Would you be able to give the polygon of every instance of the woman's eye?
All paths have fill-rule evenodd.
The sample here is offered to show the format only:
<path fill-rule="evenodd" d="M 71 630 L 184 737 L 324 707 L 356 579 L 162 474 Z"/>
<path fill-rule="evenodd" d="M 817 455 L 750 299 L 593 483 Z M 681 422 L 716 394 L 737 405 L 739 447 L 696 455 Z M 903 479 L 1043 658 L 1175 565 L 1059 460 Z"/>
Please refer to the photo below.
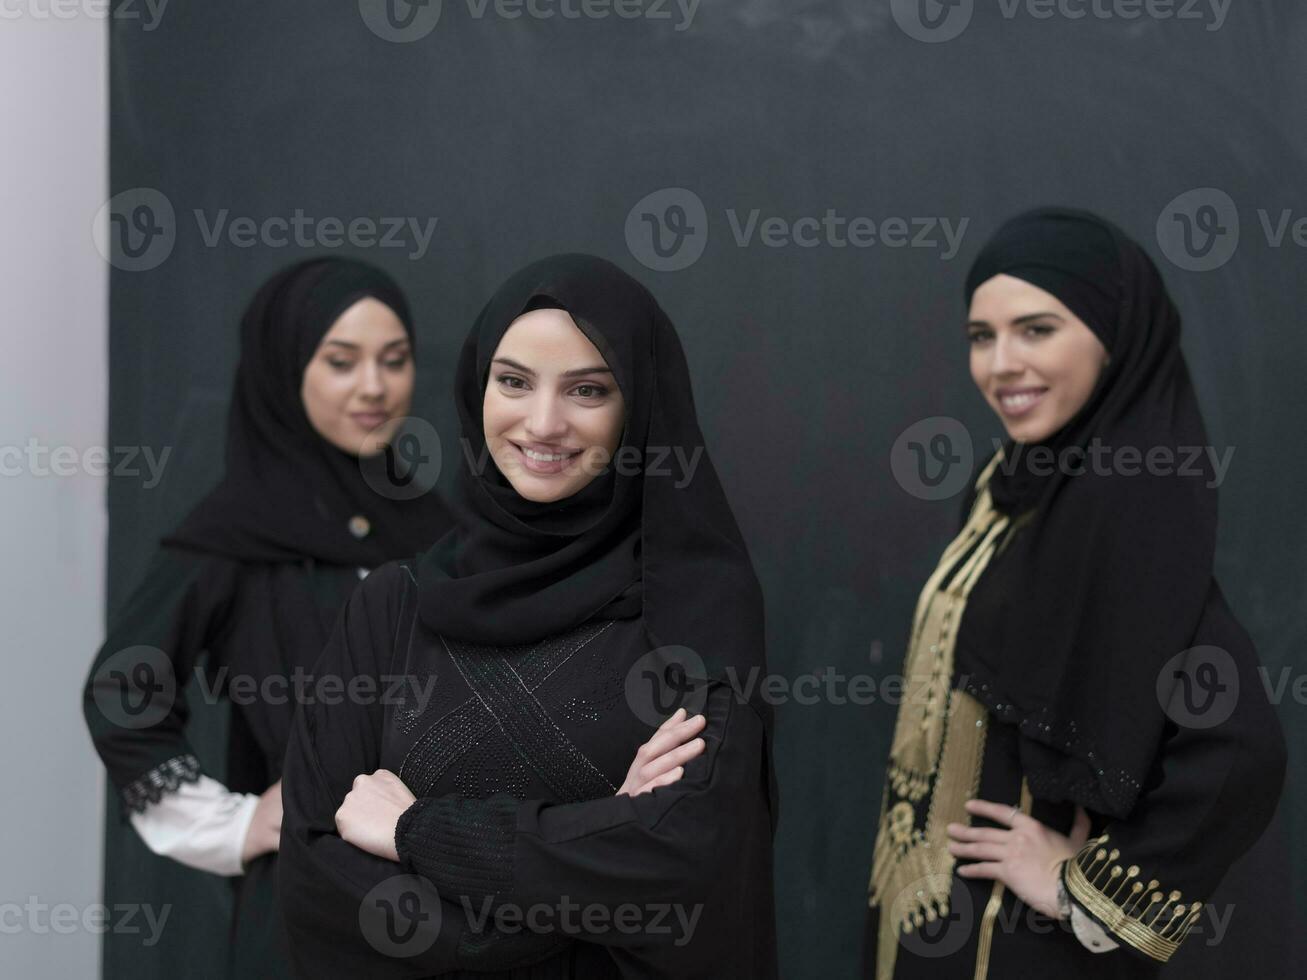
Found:
<path fill-rule="evenodd" d="M 1045 324 L 1033 324 L 1028 327 L 1028 332 L 1034 336 L 1044 336 L 1053 333 L 1055 329 L 1053 326 Z"/>
<path fill-rule="evenodd" d="M 988 331 L 973 331 L 968 336 L 969 343 L 974 346 L 993 337 Z"/>
<path fill-rule="evenodd" d="M 607 395 L 608 389 L 602 385 L 594 384 L 582 384 L 573 389 L 574 393 L 583 398 L 599 398 Z"/>
<path fill-rule="evenodd" d="M 511 389 L 518 390 L 525 388 L 525 380 L 515 375 L 505 374 L 501 374 L 497 379 L 501 386 Z"/>
<path fill-rule="evenodd" d="M 399 370 L 406 366 L 409 360 L 410 359 L 406 356 L 383 362 L 385 367 L 392 370 Z"/>
<path fill-rule="evenodd" d="M 347 360 L 329 359 L 328 360 L 329 365 L 334 369 L 343 371 L 353 367 L 353 362 Z"/>

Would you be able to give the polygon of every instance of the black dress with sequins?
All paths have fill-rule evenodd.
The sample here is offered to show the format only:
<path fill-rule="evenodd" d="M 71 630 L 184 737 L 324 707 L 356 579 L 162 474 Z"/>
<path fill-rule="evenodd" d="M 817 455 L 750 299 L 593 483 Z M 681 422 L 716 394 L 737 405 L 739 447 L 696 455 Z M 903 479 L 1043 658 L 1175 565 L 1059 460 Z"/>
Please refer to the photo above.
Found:
<path fill-rule="evenodd" d="M 303 706 L 286 758 L 280 881 L 296 973 L 301 976 L 569 978 L 642 977 L 774 977 L 777 969 L 772 896 L 771 831 L 764 726 L 753 710 L 722 684 L 704 694 L 706 749 L 674 784 L 638 796 L 616 795 L 636 752 L 655 730 L 627 695 L 627 677 L 652 648 L 641 619 L 589 621 L 565 633 L 519 647 L 488 647 L 448 640 L 427 630 L 415 614 L 416 584 L 408 564 L 394 563 L 374 571 L 349 604 L 314 673 L 374 679 L 379 697 Z M 417 798 L 395 828 L 399 864 L 363 852 L 337 836 L 333 817 L 358 773 L 395 771 Z"/>

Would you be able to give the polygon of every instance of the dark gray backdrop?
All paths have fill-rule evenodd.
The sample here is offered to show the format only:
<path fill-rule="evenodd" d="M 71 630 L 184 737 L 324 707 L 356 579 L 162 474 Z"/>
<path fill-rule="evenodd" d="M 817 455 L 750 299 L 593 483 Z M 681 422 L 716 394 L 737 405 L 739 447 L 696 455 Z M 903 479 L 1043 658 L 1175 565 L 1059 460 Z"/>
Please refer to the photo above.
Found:
<path fill-rule="evenodd" d="M 219 473 L 225 403 L 242 305 L 276 267 L 333 246 L 390 268 L 410 294 L 420 330 L 419 409 L 454 446 L 449 383 L 456 347 L 493 286 L 522 263 L 555 250 L 586 250 L 610 257 L 651 286 L 685 338 L 705 431 L 767 592 L 771 665 L 789 680 L 828 669 L 883 678 L 900 668 L 914 598 L 954 526 L 958 500 L 926 501 L 890 469 L 895 441 L 913 422 L 942 415 L 962 421 L 980 455 L 1000 430 L 968 380 L 960 293 L 967 262 L 1004 216 L 1035 203 L 1068 203 L 1097 209 L 1124 225 L 1154 254 L 1185 317 L 1185 343 L 1214 445 L 1236 449 L 1221 495 L 1220 580 L 1254 637 L 1273 684 L 1289 679 L 1279 710 L 1292 745 L 1290 782 L 1277 824 L 1212 901 L 1236 905 L 1224 941 L 1194 935 L 1177 958 L 1200 976 L 1226 975 L 1253 964 L 1283 976 L 1295 907 L 1287 870 L 1302 858 L 1290 841 L 1307 823 L 1296 789 L 1305 712 L 1292 693 L 1307 632 L 1307 525 L 1301 517 L 1305 270 L 1303 164 L 1307 141 L 1307 11 L 1293 1 L 1157 6 L 1099 0 L 1099 8 L 997 0 L 913 3 L 704 0 L 691 15 L 671 2 L 628 0 L 621 18 L 607 5 L 539 1 L 532 11 L 457 0 L 385 11 L 380 3 L 171 3 L 156 16 L 138 3 L 117 5 L 111 31 L 111 209 L 156 229 L 115 252 L 110 305 L 110 444 L 173 449 L 157 488 L 129 476 L 110 481 L 109 605 L 120 603 L 163 534 Z M 820 701 L 780 706 L 777 746 L 783 813 L 776 846 L 778 913 L 785 977 L 851 976 L 856 968 L 875 823 L 894 707 Z M 226 883 L 155 860 L 111 819 L 106 840 L 106 901 L 173 902 L 162 943 L 146 951 L 137 935 L 106 935 L 106 977 L 217 976 Z M 393 247 L 351 220 L 438 219 L 426 254 L 410 227 Z M 825 215 L 874 221 L 874 245 L 842 245 L 819 225 Z M 220 774 L 221 712 L 199 711 L 197 743 Z M 293 219 L 299 209 L 303 247 L 270 219 Z M 953 249 L 937 219 L 964 231 Z"/>

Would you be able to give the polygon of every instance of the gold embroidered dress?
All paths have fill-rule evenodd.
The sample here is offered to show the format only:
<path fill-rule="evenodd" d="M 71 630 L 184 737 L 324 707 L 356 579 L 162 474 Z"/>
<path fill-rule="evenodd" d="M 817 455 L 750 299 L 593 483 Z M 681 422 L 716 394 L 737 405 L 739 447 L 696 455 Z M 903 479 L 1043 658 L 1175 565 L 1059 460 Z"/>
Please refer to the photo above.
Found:
<path fill-rule="evenodd" d="M 1062 871 L 1076 920 L 1054 921 L 1026 907 L 999 881 L 957 876 L 946 829 L 949 822 L 991 827 L 999 825 L 967 814 L 965 800 L 981 798 L 1015 806 L 1062 833 L 1069 833 L 1074 819 L 1074 803 L 1033 799 L 1022 770 L 1017 729 L 979 699 L 984 694 L 955 658 L 955 641 L 970 592 L 1022 524 L 994 510 L 987 486 L 1001 453 L 980 474 L 969 519 L 945 551 L 919 598 L 903 672 L 906 681 L 891 746 L 869 884 L 869 910 L 864 945 L 864 977 L 891 980 L 1032 976 L 1083 977 L 1153 977 L 1203 915 L 1203 904 L 1231 861 L 1257 837 L 1263 824 L 1240 825 L 1237 795 L 1278 798 L 1278 782 L 1273 781 L 1279 727 L 1265 697 L 1243 697 L 1229 719 L 1214 729 L 1180 728 L 1170 734 L 1158 778 L 1127 820 L 1113 821 L 1091 811 L 1091 837 Z M 1216 591 L 1207 620 L 1224 628 L 1233 621 Z M 1259 692 L 1255 663 L 1239 664 L 1239 675 L 1253 695 Z"/>

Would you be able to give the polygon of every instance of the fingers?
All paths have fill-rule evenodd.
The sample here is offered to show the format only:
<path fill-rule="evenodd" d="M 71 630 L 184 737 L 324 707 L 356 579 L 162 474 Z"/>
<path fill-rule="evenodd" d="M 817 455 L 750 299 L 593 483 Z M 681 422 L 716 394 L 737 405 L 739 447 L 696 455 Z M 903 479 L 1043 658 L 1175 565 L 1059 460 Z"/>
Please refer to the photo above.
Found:
<path fill-rule="evenodd" d="M 960 841 L 1001 843 L 1006 840 L 1009 831 L 996 828 L 972 827 L 964 824 L 950 823 L 946 827 L 949 837 Z"/>
<path fill-rule="evenodd" d="M 988 842 L 966 843 L 951 840 L 948 844 L 948 851 L 956 857 L 989 861 L 1002 861 L 1006 855 L 1006 847 L 1001 844 Z"/>
<path fill-rule="evenodd" d="M 1078 850 L 1088 839 L 1091 824 L 1088 814 L 1082 806 L 1077 805 L 1076 814 L 1069 837 L 1071 842 Z"/>
<path fill-rule="evenodd" d="M 958 865 L 956 869 L 957 873 L 965 877 L 996 879 L 1001 877 L 1001 865 L 996 862 L 977 862 L 972 864 Z"/>
<path fill-rule="evenodd" d="M 1009 827 L 1016 826 L 1022 819 L 1028 819 L 1026 815 L 1017 810 L 1010 804 L 1004 804 L 983 800 L 975 799 L 966 801 L 965 806 L 968 812 L 991 820 Z"/>
<path fill-rule="evenodd" d="M 697 735 L 706 726 L 706 719 L 702 714 L 669 726 L 667 722 L 636 752 L 642 764 L 646 764 Z"/>
<path fill-rule="evenodd" d="M 680 779 L 684 772 L 683 767 L 679 766 L 649 781 L 629 795 L 633 796 L 648 792 L 659 787 L 669 785 Z"/>
<path fill-rule="evenodd" d="M 668 730 L 678 724 L 683 720 L 686 714 L 686 708 L 680 707 L 660 725 L 658 731 Z"/>
<path fill-rule="evenodd" d="M 650 780 L 661 775 L 674 768 L 680 767 L 691 759 L 702 753 L 706 745 L 704 738 L 696 738 L 691 741 L 670 750 L 666 752 L 656 759 L 642 766 L 640 770 L 641 777 Z"/>

